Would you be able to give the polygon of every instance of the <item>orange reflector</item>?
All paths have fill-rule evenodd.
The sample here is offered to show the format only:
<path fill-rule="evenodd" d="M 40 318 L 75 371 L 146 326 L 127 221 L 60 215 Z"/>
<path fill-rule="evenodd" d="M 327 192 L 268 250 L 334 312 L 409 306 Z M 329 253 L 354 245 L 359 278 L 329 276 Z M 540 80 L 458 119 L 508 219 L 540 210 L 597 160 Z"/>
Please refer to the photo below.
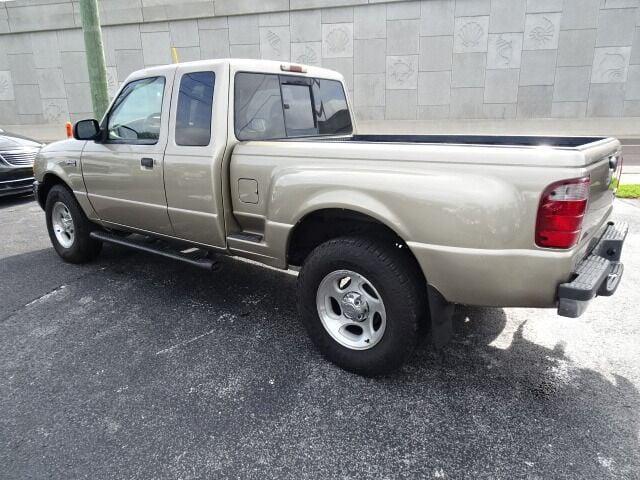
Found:
<path fill-rule="evenodd" d="M 306 69 L 302 66 L 301 65 L 287 64 L 281 64 L 281 67 L 280 67 L 282 71 L 295 72 L 302 73 L 306 73 Z"/>
<path fill-rule="evenodd" d="M 67 138 L 72 138 L 73 136 L 73 127 L 71 122 L 66 122 L 66 124 L 65 125 Z"/>

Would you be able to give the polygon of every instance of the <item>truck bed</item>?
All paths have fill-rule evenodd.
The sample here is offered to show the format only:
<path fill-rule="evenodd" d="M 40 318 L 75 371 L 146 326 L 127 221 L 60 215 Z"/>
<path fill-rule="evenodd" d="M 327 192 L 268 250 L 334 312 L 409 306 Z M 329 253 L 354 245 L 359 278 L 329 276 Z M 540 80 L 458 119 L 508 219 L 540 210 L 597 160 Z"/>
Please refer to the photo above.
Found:
<path fill-rule="evenodd" d="M 402 161 L 456 164 L 491 164 L 508 166 L 565 167 L 586 167 L 602 161 L 608 156 L 620 151 L 620 142 L 613 137 L 551 136 L 454 135 L 376 134 L 356 134 L 348 136 L 309 136 L 283 139 L 246 142 L 240 146 L 241 151 L 261 153 L 269 151 L 276 155 L 292 156 L 341 158 L 347 160 L 373 160 Z"/>
<path fill-rule="evenodd" d="M 545 146 L 565 148 L 576 148 L 585 146 L 606 139 L 606 137 L 567 137 L 545 136 L 510 136 L 488 135 L 394 135 L 356 135 L 351 137 L 351 141 L 364 142 L 403 143 L 421 143 L 436 144 L 440 143 L 474 145 L 507 146 Z"/>
<path fill-rule="evenodd" d="M 404 143 L 464 145 L 509 146 L 521 147 L 544 146 L 555 148 L 582 148 L 594 143 L 606 140 L 608 137 L 571 137 L 549 136 L 511 136 L 489 135 L 410 135 L 388 134 L 359 134 L 343 139 L 315 137 L 312 140 L 339 141 L 347 141 L 363 143 Z M 303 140 L 301 139 L 288 139 L 292 140 Z"/>

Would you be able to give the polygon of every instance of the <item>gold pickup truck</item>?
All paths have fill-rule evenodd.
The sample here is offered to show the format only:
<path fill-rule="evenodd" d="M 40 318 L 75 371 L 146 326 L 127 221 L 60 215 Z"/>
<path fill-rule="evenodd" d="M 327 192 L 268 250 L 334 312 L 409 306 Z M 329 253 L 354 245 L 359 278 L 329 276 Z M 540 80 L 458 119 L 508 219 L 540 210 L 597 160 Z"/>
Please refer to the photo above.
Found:
<path fill-rule="evenodd" d="M 326 69 L 268 61 L 222 59 L 149 68 L 133 73 L 125 82 L 102 120 L 83 120 L 74 125 L 74 138 L 48 145 L 40 151 L 35 163 L 36 197 L 46 213 L 48 231 L 55 250 L 66 262 L 83 263 L 95 258 L 104 242 L 123 245 L 211 269 L 217 253 L 247 258 L 280 269 L 299 269 L 299 305 L 302 322 L 320 351 L 339 366 L 364 375 L 376 375 L 398 368 L 411 353 L 423 325 L 429 328 L 435 345 L 444 345 L 451 336 L 451 315 L 455 304 L 514 307 L 556 307 L 560 316 L 580 316 L 593 296 L 613 294 L 623 273 L 620 255 L 628 227 L 610 220 L 616 183 L 622 166 L 620 142 L 612 138 L 430 135 L 368 135 L 358 134 L 341 74 Z"/>

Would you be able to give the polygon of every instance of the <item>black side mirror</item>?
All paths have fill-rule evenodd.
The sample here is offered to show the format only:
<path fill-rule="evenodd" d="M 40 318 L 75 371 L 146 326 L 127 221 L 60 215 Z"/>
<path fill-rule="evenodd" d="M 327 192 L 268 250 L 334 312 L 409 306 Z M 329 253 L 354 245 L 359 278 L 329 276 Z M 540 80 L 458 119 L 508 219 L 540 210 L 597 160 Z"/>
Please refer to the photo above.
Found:
<path fill-rule="evenodd" d="M 74 138 L 78 140 L 95 140 L 99 138 L 100 132 L 100 127 L 98 121 L 94 119 L 88 119 L 79 121 L 75 124 L 73 130 Z"/>

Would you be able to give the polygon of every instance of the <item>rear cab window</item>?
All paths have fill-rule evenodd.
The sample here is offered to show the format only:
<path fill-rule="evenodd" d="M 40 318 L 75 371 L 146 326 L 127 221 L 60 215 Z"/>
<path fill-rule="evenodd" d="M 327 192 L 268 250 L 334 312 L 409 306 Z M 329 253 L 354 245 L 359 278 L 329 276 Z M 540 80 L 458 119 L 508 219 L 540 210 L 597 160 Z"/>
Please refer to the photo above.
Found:
<path fill-rule="evenodd" d="M 240 140 L 267 140 L 310 136 L 351 134 L 353 129 L 342 83 L 336 80 L 304 77 L 300 76 L 239 72 L 235 77 L 234 113 L 236 137 Z"/>
<path fill-rule="evenodd" d="M 317 125 L 314 115 L 312 103 L 311 90 L 308 85 L 290 84 L 281 84 L 282 98 L 282 104 L 284 112 L 285 121 L 285 125 L 288 136 L 313 135 L 318 134 Z"/>

